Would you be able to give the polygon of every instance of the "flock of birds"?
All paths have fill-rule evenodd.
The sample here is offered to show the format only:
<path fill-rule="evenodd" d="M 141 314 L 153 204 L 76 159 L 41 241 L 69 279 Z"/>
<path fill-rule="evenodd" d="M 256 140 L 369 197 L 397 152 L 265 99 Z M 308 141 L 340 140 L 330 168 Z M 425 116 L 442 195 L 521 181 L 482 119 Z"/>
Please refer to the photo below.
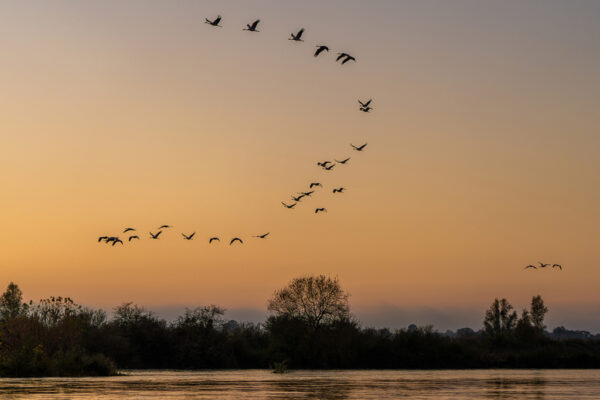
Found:
<path fill-rule="evenodd" d="M 293 209 L 303 198 L 311 196 L 316 191 L 312 189 L 324 186 L 319 182 L 311 182 L 308 191 L 303 191 L 291 196 L 293 203 L 289 204 L 282 202 L 283 206 L 289 209 Z M 316 163 L 325 171 L 330 171 L 337 165 L 344 165 L 352 158 L 348 157 L 342 160 L 326 161 Z M 118 244 L 124 245 L 124 240 L 117 236 L 102 235 L 98 238 L 98 242 L 102 242 L 114 246 Z M 356 58 L 352 55 L 346 52 L 338 52 L 335 61 L 343 65 L 349 62 L 356 62 Z M 134 228 L 125 228 L 122 233 L 127 235 L 126 241 L 130 242 L 141 239 Z M 365 101 L 359 100 L 359 110 L 367 113 L 373 110 L 372 103 L 372 99 Z M 304 42 L 303 38 L 305 30 L 302 28 L 296 32 L 292 32 L 288 40 L 299 42 Z M 251 23 L 248 23 L 242 30 L 250 32 L 260 32 L 258 29 L 261 19 L 257 19 Z M 172 228 L 170 225 L 163 225 L 158 228 L 157 233 L 149 232 L 149 239 L 158 240 L 165 229 Z M 219 14 L 215 19 L 211 20 L 205 17 L 205 23 L 211 26 L 221 28 L 223 19 Z M 318 57 L 325 52 L 330 53 L 330 47 L 326 45 L 318 44 L 314 53 L 314 57 Z M 354 151 L 361 152 L 367 147 L 367 142 L 357 146 L 351 143 L 350 145 Z M 194 232 L 189 234 L 181 233 L 183 240 L 193 240 L 197 232 Z M 331 191 L 335 194 L 345 193 L 346 187 L 336 187 Z M 242 239 L 238 237 L 234 237 L 229 242 L 229 246 L 239 241 L 240 245 L 244 243 Z M 323 207 L 317 207 L 314 211 L 315 214 L 323 213 L 327 212 L 327 208 Z M 220 237 L 210 237 L 207 243 L 220 242 Z M 253 236 L 256 238 L 265 239 L 270 233 Z"/>
<path fill-rule="evenodd" d="M 106 244 L 110 244 L 114 247 L 117 244 L 125 245 L 123 241 L 119 236 L 111 236 L 105 235 L 98 238 L 98 242 L 103 242 Z M 128 227 L 123 230 L 122 234 L 128 234 L 127 242 L 131 242 L 133 240 L 141 240 L 135 228 Z M 171 225 L 162 225 L 158 228 L 157 233 L 149 232 L 149 238 L 151 239 L 158 240 L 165 229 L 173 228 Z M 196 232 L 194 232 L 189 234 L 181 233 L 183 239 L 189 241 L 194 239 Z M 243 240 L 238 237 L 234 237 L 229 241 L 229 245 L 232 245 L 237 242 L 244 244 Z M 208 243 L 219 242 L 221 241 L 219 237 L 213 236 L 208 239 Z M 253 236 L 256 238 L 265 239 L 271 232 L 267 232 L 268 233 Z"/>
<path fill-rule="evenodd" d="M 537 268 L 543 269 L 549 267 L 553 268 L 557 268 L 560 270 L 562 270 L 562 265 L 560 264 L 555 264 L 543 263 L 538 261 L 538 266 L 531 264 L 524 267 L 524 269 L 539 269 Z"/>

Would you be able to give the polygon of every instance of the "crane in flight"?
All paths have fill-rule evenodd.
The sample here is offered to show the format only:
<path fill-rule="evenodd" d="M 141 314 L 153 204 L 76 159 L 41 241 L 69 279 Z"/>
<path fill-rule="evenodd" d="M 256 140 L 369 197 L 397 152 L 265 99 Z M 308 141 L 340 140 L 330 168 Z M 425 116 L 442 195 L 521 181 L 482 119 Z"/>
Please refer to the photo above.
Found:
<path fill-rule="evenodd" d="M 545 268 L 549 266 L 550 264 L 543 263 L 538 261 L 539 267 L 541 268 Z"/>
<path fill-rule="evenodd" d="M 316 186 L 323 187 L 321 183 L 317 182 L 314 182 L 310 184 L 309 189 L 311 189 Z"/>
<path fill-rule="evenodd" d="M 334 195 L 336 193 L 344 193 L 342 192 L 346 189 L 343 187 L 339 187 L 341 188 L 334 188 L 333 191 Z"/>
<path fill-rule="evenodd" d="M 320 212 L 327 212 L 327 209 L 322 207 L 320 208 L 316 208 L 315 210 L 315 214 L 318 214 Z"/>
<path fill-rule="evenodd" d="M 349 157 L 345 159 L 340 161 L 336 159 L 334 159 L 335 162 L 339 164 L 345 164 L 352 158 L 350 157 Z"/>
<path fill-rule="evenodd" d="M 196 232 L 193 232 L 193 233 L 189 235 L 184 235 L 186 234 L 182 233 L 183 238 L 186 240 L 192 240 L 195 235 Z"/>
<path fill-rule="evenodd" d="M 210 244 L 214 241 L 219 241 L 220 243 L 220 239 L 217 237 L 211 237 L 209 240 L 209 244 Z"/>
<path fill-rule="evenodd" d="M 336 58 L 336 62 L 342 60 L 341 65 L 342 65 L 348 62 L 349 61 L 356 61 L 356 59 L 348 53 L 342 52 L 343 53 L 338 53 L 338 57 Z"/>
<path fill-rule="evenodd" d="M 271 233 L 269 232 L 266 233 L 261 235 L 256 235 L 253 237 L 264 239 Z"/>
<path fill-rule="evenodd" d="M 523 269 L 527 269 L 531 268 L 536 269 L 538 268 L 534 265 L 530 265 L 532 264 L 525 266 L 525 268 Z"/>
<path fill-rule="evenodd" d="M 149 232 L 149 233 L 151 237 L 151 239 L 159 239 L 159 237 L 162 232 L 163 231 L 159 231 L 155 234 L 154 234 L 151 232 Z"/>
<path fill-rule="evenodd" d="M 280 202 L 284 205 L 283 206 L 289 209 L 291 209 L 295 207 L 297 203 L 292 203 L 294 204 L 289 205 L 283 202 Z"/>
<path fill-rule="evenodd" d="M 247 24 L 247 28 L 245 28 L 242 30 L 253 32 L 261 32 L 257 30 L 257 27 L 260 22 L 260 19 L 256 19 L 252 24 Z"/>
<path fill-rule="evenodd" d="M 287 40 L 299 41 L 303 41 L 301 38 L 304 32 L 304 28 L 301 28 L 296 34 L 292 33 L 291 32 L 291 37 Z"/>
<path fill-rule="evenodd" d="M 316 45 L 317 49 L 314 54 L 314 57 L 318 57 L 323 51 L 325 51 L 329 52 L 329 50 L 328 46 L 322 45 Z"/>
<path fill-rule="evenodd" d="M 242 239 L 238 238 L 239 237 L 235 237 L 231 239 L 230 244 L 231 246 L 234 242 L 239 241 L 242 245 L 243 243 Z"/>
<path fill-rule="evenodd" d="M 124 229 L 123 233 L 126 233 L 130 231 L 136 231 L 136 229 L 129 227 L 125 229 Z"/>
<path fill-rule="evenodd" d="M 357 147 L 358 146 L 352 145 L 354 144 L 351 144 L 352 148 L 357 151 L 363 151 L 363 150 L 367 145 L 369 143 L 366 143 L 362 145 Z"/>
<path fill-rule="evenodd" d="M 168 228 L 172 228 L 171 227 L 170 225 L 161 225 L 158 229 L 160 230 Z"/>
<path fill-rule="evenodd" d="M 559 268 L 562 272 L 562 265 L 560 264 L 554 264 L 553 263 L 552 268 Z"/>
<path fill-rule="evenodd" d="M 220 25 L 219 24 L 222 19 L 222 18 L 219 14 L 216 18 L 212 21 L 207 18 L 205 18 L 205 23 L 210 25 L 212 26 L 219 27 L 223 27 Z"/>

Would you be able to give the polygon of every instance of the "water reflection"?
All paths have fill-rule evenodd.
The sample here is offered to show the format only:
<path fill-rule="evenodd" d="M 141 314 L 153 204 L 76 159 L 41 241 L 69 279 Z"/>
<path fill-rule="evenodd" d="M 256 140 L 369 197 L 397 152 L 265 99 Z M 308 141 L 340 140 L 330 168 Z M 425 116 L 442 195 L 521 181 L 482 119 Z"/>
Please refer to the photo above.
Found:
<path fill-rule="evenodd" d="M 244 371 L 129 371 L 126 376 L 101 378 L 0 379 L 0 399 L 124 399 L 128 398 L 157 399 L 319 399 L 331 400 L 352 399 L 389 399 L 403 397 L 418 399 L 534 399 L 538 400 L 571 399 L 600 399 L 600 370 L 508 370 L 450 371 L 295 371 L 288 374 L 278 375 L 262 370 Z"/>

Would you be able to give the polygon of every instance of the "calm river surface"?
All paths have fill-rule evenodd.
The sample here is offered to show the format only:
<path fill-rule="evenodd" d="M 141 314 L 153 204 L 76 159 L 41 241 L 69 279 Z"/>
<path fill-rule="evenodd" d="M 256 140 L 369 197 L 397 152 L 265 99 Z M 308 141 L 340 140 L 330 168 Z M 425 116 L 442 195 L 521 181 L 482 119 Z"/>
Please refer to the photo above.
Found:
<path fill-rule="evenodd" d="M 0 399 L 241 399 L 395 399 L 399 398 L 428 399 L 600 399 L 600 370 L 479 370 L 433 371 L 295 371 L 281 375 L 264 370 L 239 370 L 235 371 L 126 371 L 126 376 L 103 378 L 86 378 L 0 379 Z"/>

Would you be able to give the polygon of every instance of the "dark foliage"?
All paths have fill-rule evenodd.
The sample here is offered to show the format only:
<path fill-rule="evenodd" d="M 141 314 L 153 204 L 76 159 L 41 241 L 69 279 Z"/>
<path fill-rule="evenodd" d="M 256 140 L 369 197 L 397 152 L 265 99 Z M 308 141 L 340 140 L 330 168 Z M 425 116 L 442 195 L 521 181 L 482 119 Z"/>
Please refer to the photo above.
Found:
<path fill-rule="evenodd" d="M 477 332 L 467 328 L 444 334 L 436 332 L 430 327 L 411 327 L 395 331 L 362 327 L 346 313 L 318 325 L 301 315 L 275 314 L 264 325 L 241 324 L 223 319 L 224 310 L 213 305 L 189 310 L 170 324 L 130 302 L 117 307 L 110 322 L 102 311 L 83 308 L 68 298 L 49 298 L 34 304 L 22 305 L 20 292 L 15 284 L 0 301 L 0 376 L 95 376 L 116 374 L 116 369 L 151 369 L 274 368 L 282 373 L 287 369 L 440 369 L 463 368 L 600 368 L 600 341 L 589 334 L 557 328 L 555 336 L 543 331 L 543 315 L 547 310 L 539 298 L 534 298 L 532 305 L 535 321 L 527 309 L 518 321 L 506 300 L 494 301 L 487 314 L 483 329 Z"/>

